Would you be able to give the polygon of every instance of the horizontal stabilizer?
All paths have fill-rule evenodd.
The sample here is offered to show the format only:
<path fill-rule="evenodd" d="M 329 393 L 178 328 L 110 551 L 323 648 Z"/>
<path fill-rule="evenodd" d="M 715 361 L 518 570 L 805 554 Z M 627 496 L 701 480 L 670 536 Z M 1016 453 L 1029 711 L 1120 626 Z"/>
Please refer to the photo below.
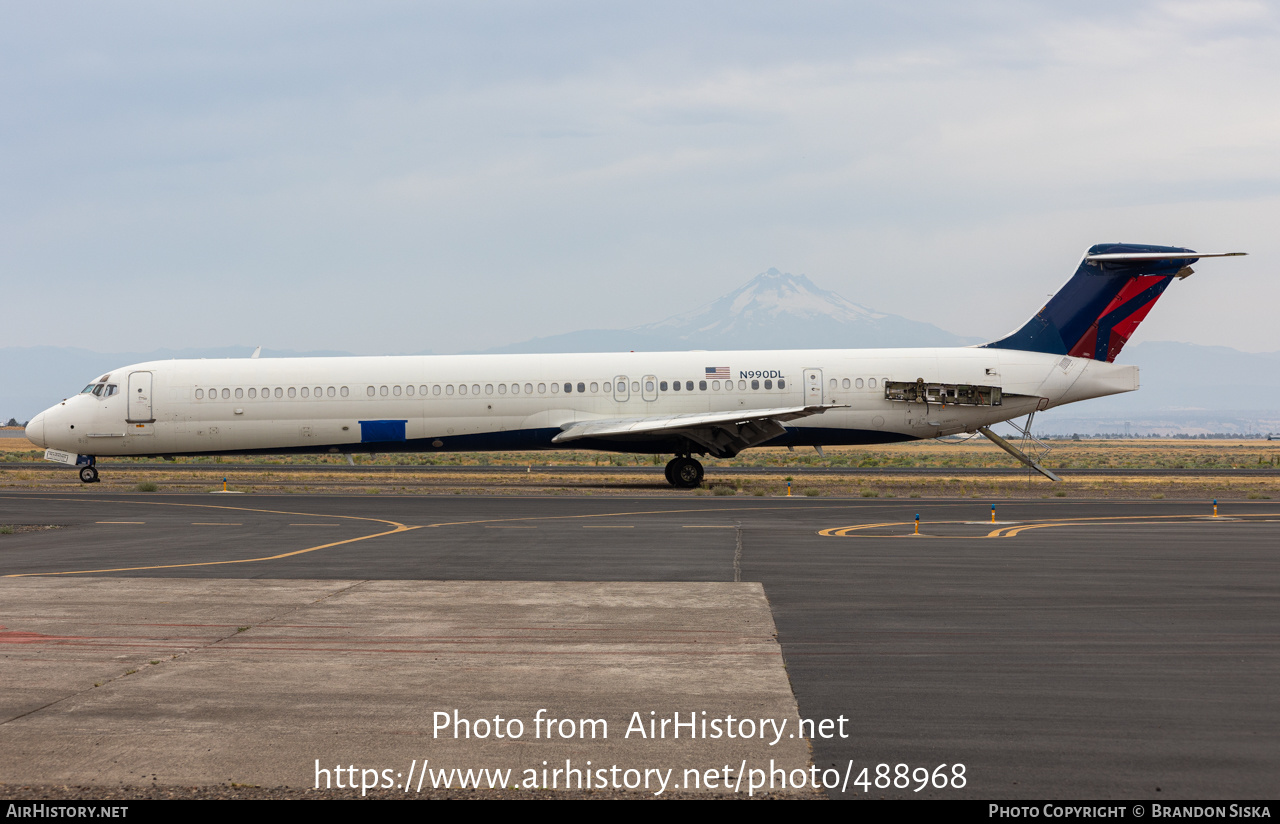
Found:
<path fill-rule="evenodd" d="M 1248 253 L 1240 252 L 1206 253 L 1200 252 L 1190 253 L 1184 252 L 1176 253 L 1128 253 L 1094 254 L 1086 255 L 1085 259 L 1092 261 L 1148 261 L 1171 260 L 1184 260 L 1214 257 L 1244 256 Z"/>

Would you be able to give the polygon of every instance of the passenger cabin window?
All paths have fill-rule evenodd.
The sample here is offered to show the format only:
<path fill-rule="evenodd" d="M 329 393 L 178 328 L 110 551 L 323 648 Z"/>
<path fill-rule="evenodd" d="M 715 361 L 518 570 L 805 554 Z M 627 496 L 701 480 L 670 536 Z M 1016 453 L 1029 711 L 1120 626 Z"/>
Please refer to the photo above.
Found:
<path fill-rule="evenodd" d="M 392 388 L 392 394 L 397 397 L 398 397 L 402 394 L 402 390 L 401 386 L 397 385 Z"/>
<path fill-rule="evenodd" d="M 707 387 L 707 382 L 704 380 L 699 382 L 699 390 L 706 391 Z"/>
<path fill-rule="evenodd" d="M 367 389 L 367 394 L 369 397 L 373 397 L 376 391 L 374 386 L 368 386 Z"/>
<path fill-rule="evenodd" d="M 764 386 L 766 390 L 772 389 L 772 380 L 767 378 L 764 382 Z"/>
<path fill-rule="evenodd" d="M 659 385 L 660 391 L 668 391 L 668 381 L 661 381 Z"/>
<path fill-rule="evenodd" d="M 532 384 L 526 383 L 524 387 L 525 394 L 532 394 L 533 392 Z M 539 392 L 542 392 L 541 383 L 539 386 Z"/>
<path fill-rule="evenodd" d="M 300 392 L 302 398 L 309 398 L 309 387 L 305 387 L 301 387 Z"/>
<path fill-rule="evenodd" d="M 781 389 L 785 389 L 785 380 L 781 379 L 779 379 L 778 384 L 778 388 Z"/>
<path fill-rule="evenodd" d="M 349 393 L 348 387 L 342 386 L 340 390 L 341 397 L 348 397 Z"/>
<path fill-rule="evenodd" d="M 283 393 L 281 386 L 274 389 L 274 396 L 278 399 L 282 397 Z"/>
<path fill-rule="evenodd" d="M 223 399 L 229 399 L 230 395 L 230 390 L 227 388 L 223 388 L 221 391 L 221 395 Z"/>
<path fill-rule="evenodd" d="M 244 392 L 242 388 L 235 388 L 235 397 L 238 399 L 242 399 L 244 396 Z"/>
<path fill-rule="evenodd" d="M 287 390 L 288 397 L 292 399 L 296 396 L 296 389 L 293 387 L 289 387 Z"/>
<path fill-rule="evenodd" d="M 256 398 L 257 392 L 256 388 L 251 387 L 248 391 L 248 398 L 252 399 Z"/>
<path fill-rule="evenodd" d="M 593 394 L 598 392 L 598 383 L 593 381 L 590 385 L 590 390 Z"/>
<path fill-rule="evenodd" d="M 752 379 L 751 384 L 751 388 L 754 390 L 758 390 L 760 387 L 759 380 Z"/>
<path fill-rule="evenodd" d="M 197 388 L 195 391 L 195 399 L 203 399 L 204 394 L 203 389 Z"/>
<path fill-rule="evenodd" d="M 451 384 L 446 386 L 446 394 L 452 396 L 454 393 L 454 388 Z"/>

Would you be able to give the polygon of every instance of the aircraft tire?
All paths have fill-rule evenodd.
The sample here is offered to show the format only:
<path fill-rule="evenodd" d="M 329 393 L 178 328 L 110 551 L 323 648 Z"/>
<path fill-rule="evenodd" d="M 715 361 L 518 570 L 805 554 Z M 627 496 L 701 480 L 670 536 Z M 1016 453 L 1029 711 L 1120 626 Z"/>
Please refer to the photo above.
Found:
<path fill-rule="evenodd" d="M 99 481 L 98 473 L 95 467 L 91 466 L 84 466 L 79 471 L 80 480 L 84 483 L 94 483 Z"/>
<path fill-rule="evenodd" d="M 700 486 L 704 476 L 704 470 L 700 462 L 691 458 L 677 458 L 673 463 L 672 475 L 674 485 L 681 488 L 691 489 Z"/>
<path fill-rule="evenodd" d="M 675 463 L 680 459 L 674 457 L 672 460 L 667 462 L 664 471 L 665 477 L 668 483 L 674 486 L 676 483 L 674 472 Z"/>

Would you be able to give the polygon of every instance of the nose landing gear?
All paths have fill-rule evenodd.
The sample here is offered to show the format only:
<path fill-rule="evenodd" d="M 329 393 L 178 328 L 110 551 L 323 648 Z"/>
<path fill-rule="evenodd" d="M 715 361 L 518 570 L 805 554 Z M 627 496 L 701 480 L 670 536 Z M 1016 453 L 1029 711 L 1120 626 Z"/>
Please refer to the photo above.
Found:
<path fill-rule="evenodd" d="M 704 468 L 700 462 L 687 456 L 677 456 L 666 465 L 665 474 L 667 481 L 675 487 L 690 489 L 698 487 L 702 482 L 704 475 Z"/>
<path fill-rule="evenodd" d="M 95 483 L 99 481 L 99 477 L 98 472 L 93 464 L 89 464 L 81 467 L 79 471 L 80 480 L 84 483 Z"/>

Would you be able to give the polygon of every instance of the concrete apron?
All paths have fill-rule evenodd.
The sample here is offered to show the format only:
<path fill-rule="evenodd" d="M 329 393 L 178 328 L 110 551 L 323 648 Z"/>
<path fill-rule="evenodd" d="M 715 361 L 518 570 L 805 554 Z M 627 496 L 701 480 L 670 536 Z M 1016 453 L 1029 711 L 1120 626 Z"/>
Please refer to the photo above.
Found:
<path fill-rule="evenodd" d="M 767 601 L 759 583 L 602 583 L 24 578 L 0 583 L 0 656 L 4 687 L 0 694 L 0 784 L 316 786 L 424 790 L 448 777 L 455 788 L 468 768 L 483 783 L 527 788 L 629 790 L 639 793 L 746 792 L 771 770 L 777 796 L 779 770 L 794 778 L 812 766 Z"/>

